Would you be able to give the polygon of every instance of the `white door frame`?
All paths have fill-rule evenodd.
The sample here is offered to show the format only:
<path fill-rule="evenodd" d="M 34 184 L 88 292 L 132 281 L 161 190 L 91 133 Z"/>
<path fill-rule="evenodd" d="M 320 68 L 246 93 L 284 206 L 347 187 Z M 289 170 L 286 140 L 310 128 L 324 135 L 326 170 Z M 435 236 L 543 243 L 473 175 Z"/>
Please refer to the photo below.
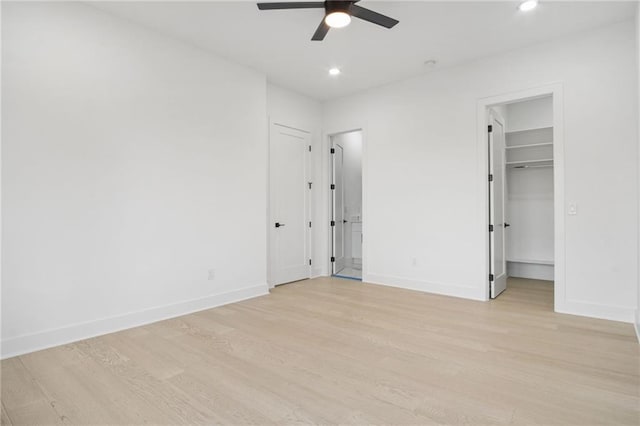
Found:
<path fill-rule="evenodd" d="M 367 261 L 368 257 L 367 242 L 368 218 L 367 175 L 367 163 L 366 159 L 367 151 L 366 135 L 363 127 L 355 126 L 348 130 L 341 130 L 325 133 L 323 147 L 324 153 L 323 158 L 326 162 L 324 169 L 326 194 L 325 211 L 327 213 L 326 228 L 327 232 L 326 236 L 327 246 L 327 275 L 331 276 L 333 271 L 331 262 L 332 250 L 332 233 L 330 225 L 332 214 L 332 194 L 330 189 L 330 185 L 332 180 L 332 159 L 330 151 L 332 145 L 332 138 L 338 135 L 360 131 L 362 138 L 362 218 L 362 232 L 363 236 L 362 247 L 362 282 L 364 283 L 368 274 L 368 265 Z"/>
<path fill-rule="evenodd" d="M 520 91 L 479 99 L 477 103 L 477 141 L 478 163 L 478 194 L 480 195 L 478 215 L 480 222 L 477 229 L 481 232 L 483 244 L 484 258 L 481 281 L 485 283 L 483 297 L 487 302 L 490 298 L 489 269 L 489 235 L 487 223 L 489 223 L 488 164 L 487 133 L 488 113 L 489 107 L 505 104 L 551 95 L 553 100 L 553 121 L 554 191 L 554 311 L 565 311 L 564 306 L 566 302 L 565 269 L 565 185 L 564 138 L 563 103 L 563 88 L 561 83 L 555 83 L 550 85 L 527 89 Z"/>
<path fill-rule="evenodd" d="M 275 287 L 273 266 L 274 244 L 271 227 L 273 226 L 272 219 L 272 211 L 271 172 L 271 155 L 272 133 L 274 126 L 279 126 L 291 129 L 311 135 L 313 134 L 309 131 L 285 124 L 279 121 L 275 121 L 270 119 L 268 132 L 269 138 L 268 144 L 267 177 L 267 225 L 266 229 L 267 235 L 267 277 L 268 287 L 271 289 Z M 313 172 L 311 168 L 312 164 L 310 151 L 306 151 L 306 180 L 310 183 Z M 313 239 L 313 233 L 311 228 L 307 228 L 306 249 L 310 258 L 312 255 Z M 305 215 L 308 221 L 311 221 L 312 203 L 312 192 L 307 195 L 305 210 Z M 309 278 L 311 277 L 312 269 L 312 265 L 309 265 Z M 310 144 L 313 142 L 310 138 Z M 315 189 L 311 187 L 310 191 Z"/>
<path fill-rule="evenodd" d="M 336 185 L 334 189 L 331 190 L 332 214 L 332 224 L 334 220 L 335 222 L 331 230 L 332 236 L 332 256 L 336 255 L 336 250 L 335 236 L 337 232 L 337 228 L 340 226 L 342 231 L 341 241 L 342 245 L 342 254 L 341 265 L 337 256 L 334 261 L 331 266 L 332 266 L 331 273 L 336 275 L 336 269 L 340 270 L 345 267 L 345 259 L 346 255 L 345 250 L 345 239 L 346 239 L 344 222 L 345 202 L 344 173 L 344 147 L 338 143 L 332 143 L 332 147 L 335 151 L 332 155 L 332 183 Z M 341 205 L 342 211 L 341 217 L 342 221 L 335 221 L 336 217 L 336 192 L 339 186 L 342 197 L 340 205 Z M 336 161 L 338 153 L 338 148 L 341 150 L 342 158 L 341 168 L 342 182 L 336 182 Z"/>

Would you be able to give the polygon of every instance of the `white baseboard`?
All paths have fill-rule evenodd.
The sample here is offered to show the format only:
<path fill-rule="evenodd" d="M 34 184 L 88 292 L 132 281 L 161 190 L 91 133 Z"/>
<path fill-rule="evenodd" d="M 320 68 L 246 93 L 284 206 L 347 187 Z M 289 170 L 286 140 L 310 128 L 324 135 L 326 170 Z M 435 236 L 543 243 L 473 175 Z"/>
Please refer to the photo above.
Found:
<path fill-rule="evenodd" d="M 558 313 L 568 314 L 615 321 L 630 323 L 635 323 L 636 310 L 633 308 L 596 304 L 587 302 L 575 301 L 562 301 L 556 300 L 554 310 Z"/>
<path fill-rule="evenodd" d="M 31 334 L 7 339 L 2 341 L 2 350 L 1 359 L 12 357 L 77 341 L 123 330 L 204 310 L 269 294 L 267 283 L 243 288 L 220 294 L 213 295 L 169 305 L 161 306 L 117 316 L 95 320 Z"/>
<path fill-rule="evenodd" d="M 368 283 L 419 291 L 449 296 L 475 300 L 480 300 L 484 301 L 484 290 L 473 286 L 466 286 L 455 284 L 430 282 L 400 277 L 368 273 L 363 276 L 363 283 Z"/>
<path fill-rule="evenodd" d="M 430 293 L 482 301 L 486 301 L 483 288 L 446 283 L 436 283 L 385 275 L 373 274 L 366 274 L 363 278 L 363 282 Z M 640 340 L 640 321 L 635 309 L 571 301 L 567 303 L 556 303 L 555 312 L 596 318 L 631 323 L 635 323 L 637 332 Z"/>
<path fill-rule="evenodd" d="M 525 278 L 539 280 L 543 280 L 554 281 L 554 266 L 552 265 L 519 262 L 507 261 L 507 273 L 509 277 Z"/>
<path fill-rule="evenodd" d="M 640 306 L 636 311 L 634 325 L 635 330 L 638 341 L 640 344 Z"/>
<path fill-rule="evenodd" d="M 326 276 L 326 275 L 322 269 L 323 268 L 312 268 L 311 273 L 311 279 L 321 277 Z"/>

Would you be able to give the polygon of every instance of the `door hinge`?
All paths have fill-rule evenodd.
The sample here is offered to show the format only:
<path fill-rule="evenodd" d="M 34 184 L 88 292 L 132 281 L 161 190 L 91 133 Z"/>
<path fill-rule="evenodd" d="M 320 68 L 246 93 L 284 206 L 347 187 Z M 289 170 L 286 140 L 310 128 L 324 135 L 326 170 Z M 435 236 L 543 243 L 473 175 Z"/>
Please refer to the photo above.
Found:
<path fill-rule="evenodd" d="M 330 151 L 331 154 L 335 154 L 335 149 L 333 148 L 331 148 Z"/>
<path fill-rule="evenodd" d="M 331 190 L 335 190 L 335 184 L 331 184 L 330 187 Z"/>
<path fill-rule="evenodd" d="M 332 263 L 335 262 L 335 257 L 332 256 L 330 260 L 331 260 Z"/>
<path fill-rule="evenodd" d="M 494 276 L 493 274 L 489 274 L 489 279 L 490 281 L 494 281 Z"/>
<path fill-rule="evenodd" d="M 488 125 L 488 132 L 491 133 L 493 129 L 493 126 L 492 125 Z"/>
<path fill-rule="evenodd" d="M 332 221 L 331 219 L 330 226 L 334 227 L 336 223 L 333 219 Z"/>
<path fill-rule="evenodd" d="M 494 231 L 494 227 L 491 223 L 489 226 L 489 232 L 493 232 Z"/>
<path fill-rule="evenodd" d="M 308 188 L 311 189 L 312 189 L 312 182 L 308 182 Z"/>
<path fill-rule="evenodd" d="M 309 264 L 311 267 L 312 263 L 312 261 L 310 258 L 309 260 Z"/>
<path fill-rule="evenodd" d="M 311 152 L 312 151 L 312 147 L 310 144 L 308 147 L 308 151 Z"/>
<path fill-rule="evenodd" d="M 309 222 L 309 228 L 313 227 L 312 226 L 312 222 L 310 220 Z"/>
<path fill-rule="evenodd" d="M 488 177 L 488 181 L 491 182 L 493 181 L 493 174 L 489 174 Z"/>

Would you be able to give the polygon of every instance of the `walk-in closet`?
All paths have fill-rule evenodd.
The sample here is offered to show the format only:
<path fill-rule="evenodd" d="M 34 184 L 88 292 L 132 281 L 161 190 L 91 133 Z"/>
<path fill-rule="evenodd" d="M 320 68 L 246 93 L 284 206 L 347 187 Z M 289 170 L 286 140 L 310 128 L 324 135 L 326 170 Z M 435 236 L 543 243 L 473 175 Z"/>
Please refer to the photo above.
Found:
<path fill-rule="evenodd" d="M 554 195 L 553 172 L 554 167 L 553 154 L 553 107 L 551 96 L 542 98 L 510 104 L 504 108 L 506 130 L 505 135 L 506 181 L 506 216 L 509 227 L 506 233 L 507 276 L 553 281 L 554 276 Z"/>
<path fill-rule="evenodd" d="M 555 231 L 554 227 L 555 203 L 554 170 L 554 113 L 552 95 L 492 106 L 488 111 L 489 171 L 489 191 L 490 273 L 489 278 L 491 298 L 496 298 L 511 286 L 524 286 L 533 291 L 553 292 Z"/>

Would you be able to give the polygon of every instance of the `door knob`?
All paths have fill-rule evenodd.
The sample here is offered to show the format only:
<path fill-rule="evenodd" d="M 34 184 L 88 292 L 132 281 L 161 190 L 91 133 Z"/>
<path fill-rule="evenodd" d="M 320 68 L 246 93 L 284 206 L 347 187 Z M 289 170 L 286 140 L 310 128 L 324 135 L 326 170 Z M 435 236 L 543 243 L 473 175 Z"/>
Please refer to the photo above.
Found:
<path fill-rule="evenodd" d="M 504 225 L 505 228 L 510 227 L 508 226 L 512 226 L 510 224 L 505 222 Z"/>
<path fill-rule="evenodd" d="M 285 226 L 285 224 L 282 224 L 278 222 L 276 222 L 275 225 L 276 229 L 277 228 Z"/>

